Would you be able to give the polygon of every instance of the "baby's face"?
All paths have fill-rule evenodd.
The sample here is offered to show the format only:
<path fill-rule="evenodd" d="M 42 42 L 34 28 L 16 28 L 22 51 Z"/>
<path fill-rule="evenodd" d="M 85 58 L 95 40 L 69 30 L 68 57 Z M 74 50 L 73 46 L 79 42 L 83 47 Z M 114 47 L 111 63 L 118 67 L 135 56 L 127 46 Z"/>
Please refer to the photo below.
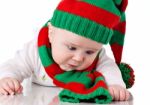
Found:
<path fill-rule="evenodd" d="M 52 29 L 53 31 L 51 34 L 50 30 L 51 32 L 51 28 L 49 28 L 49 38 L 51 45 L 52 52 L 52 56 L 54 60 L 60 67 L 62 69 L 66 71 L 69 71 L 74 69 L 78 70 L 82 70 L 85 69 L 91 65 L 96 57 L 98 53 L 102 47 L 102 44 L 96 42 L 89 39 L 85 38 L 73 33 L 72 32 L 57 28 L 53 27 Z"/>

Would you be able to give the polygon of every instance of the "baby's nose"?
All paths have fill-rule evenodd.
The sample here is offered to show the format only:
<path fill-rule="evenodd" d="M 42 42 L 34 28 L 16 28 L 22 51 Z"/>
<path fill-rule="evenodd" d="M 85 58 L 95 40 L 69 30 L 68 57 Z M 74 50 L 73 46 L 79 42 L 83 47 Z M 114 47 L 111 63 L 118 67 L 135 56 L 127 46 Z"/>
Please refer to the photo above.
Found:
<path fill-rule="evenodd" d="M 82 62 L 84 59 L 84 55 L 80 53 L 78 53 L 77 55 L 76 53 L 73 57 L 73 61 L 74 60 L 78 62 Z"/>

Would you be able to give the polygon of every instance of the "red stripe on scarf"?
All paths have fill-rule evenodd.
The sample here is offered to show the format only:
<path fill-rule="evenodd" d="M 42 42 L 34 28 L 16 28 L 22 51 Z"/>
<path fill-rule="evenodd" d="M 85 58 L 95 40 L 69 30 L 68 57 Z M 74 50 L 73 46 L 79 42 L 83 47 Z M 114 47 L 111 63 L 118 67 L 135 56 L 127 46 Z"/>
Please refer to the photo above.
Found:
<path fill-rule="evenodd" d="M 54 79 L 55 75 L 60 74 L 66 71 L 61 70 L 59 66 L 55 63 L 52 64 L 47 67 L 44 67 L 46 72 L 48 75 L 49 76 L 53 79 Z"/>
<path fill-rule="evenodd" d="M 45 45 L 46 45 L 46 47 L 50 48 L 50 46 L 48 38 L 48 27 L 46 27 L 48 26 L 44 27 L 40 30 L 38 38 L 38 47 Z"/>
<path fill-rule="evenodd" d="M 86 88 L 84 84 L 79 83 L 75 82 L 66 83 L 66 84 L 55 79 L 54 80 L 53 82 L 56 84 L 58 85 L 56 86 L 59 86 L 65 89 L 67 89 L 73 92 L 80 94 L 86 94 L 94 92 L 95 90 L 101 87 L 102 88 L 107 89 L 107 86 L 104 81 L 98 81 L 95 85 L 90 88 Z"/>

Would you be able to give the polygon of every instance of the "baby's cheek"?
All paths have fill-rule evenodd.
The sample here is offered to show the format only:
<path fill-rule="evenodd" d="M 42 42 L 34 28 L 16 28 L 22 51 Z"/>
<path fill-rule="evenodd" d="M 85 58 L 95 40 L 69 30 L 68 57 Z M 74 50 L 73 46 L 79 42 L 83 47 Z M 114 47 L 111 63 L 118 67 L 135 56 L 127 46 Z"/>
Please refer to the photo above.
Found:
<path fill-rule="evenodd" d="M 81 66 L 80 65 L 78 69 L 81 70 L 83 70 L 89 67 L 92 63 L 92 61 L 87 61 L 83 62 L 83 64 Z"/>
<path fill-rule="evenodd" d="M 59 60 L 61 59 L 61 54 L 60 51 L 55 48 L 52 49 L 52 57 L 55 62 L 59 62 Z M 60 58 L 60 59 L 59 58 Z"/>

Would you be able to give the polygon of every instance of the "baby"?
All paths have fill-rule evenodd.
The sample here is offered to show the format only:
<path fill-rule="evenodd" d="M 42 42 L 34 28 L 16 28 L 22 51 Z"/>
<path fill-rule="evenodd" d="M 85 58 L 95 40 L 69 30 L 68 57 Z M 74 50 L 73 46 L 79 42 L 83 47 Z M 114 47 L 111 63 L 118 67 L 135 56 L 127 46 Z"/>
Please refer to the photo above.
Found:
<path fill-rule="evenodd" d="M 50 64 L 46 63 L 51 61 L 48 59 L 52 59 L 62 70 L 67 71 L 76 70 L 80 71 L 84 70 L 90 66 L 91 66 L 98 54 L 98 61 L 96 66 L 96 70 L 102 73 L 104 77 L 108 87 L 109 92 L 114 100 L 120 101 L 124 101 L 129 99 L 130 95 L 123 80 L 120 70 L 117 65 L 121 59 L 122 48 L 116 46 L 123 45 L 123 41 L 121 37 L 125 30 L 125 24 L 122 23 L 125 21 L 124 15 L 124 11 L 127 4 L 127 0 L 66 0 L 62 0 L 58 5 L 52 17 L 45 25 L 39 33 L 41 35 L 47 31 L 48 37 L 44 36 L 40 37 L 29 42 L 25 45 L 23 50 L 18 51 L 14 58 L 9 60 L 3 64 L 0 65 L 0 94 L 5 95 L 11 94 L 13 95 L 16 93 L 21 93 L 23 89 L 21 83 L 25 78 L 32 77 L 32 82 L 45 86 L 55 86 L 53 80 L 45 70 L 45 67 Z M 104 50 L 103 45 L 108 43 L 109 41 L 115 58 L 116 63 L 106 55 L 105 48 Z M 46 53 L 41 53 L 41 49 L 43 49 L 46 47 L 40 47 L 42 42 L 43 43 L 52 49 L 47 51 L 52 55 L 46 55 Z M 41 61 L 44 55 L 44 62 Z M 46 41 L 41 41 L 42 39 L 46 39 Z M 121 28 L 119 27 L 121 23 Z M 52 58 L 48 57 L 52 56 Z"/>

